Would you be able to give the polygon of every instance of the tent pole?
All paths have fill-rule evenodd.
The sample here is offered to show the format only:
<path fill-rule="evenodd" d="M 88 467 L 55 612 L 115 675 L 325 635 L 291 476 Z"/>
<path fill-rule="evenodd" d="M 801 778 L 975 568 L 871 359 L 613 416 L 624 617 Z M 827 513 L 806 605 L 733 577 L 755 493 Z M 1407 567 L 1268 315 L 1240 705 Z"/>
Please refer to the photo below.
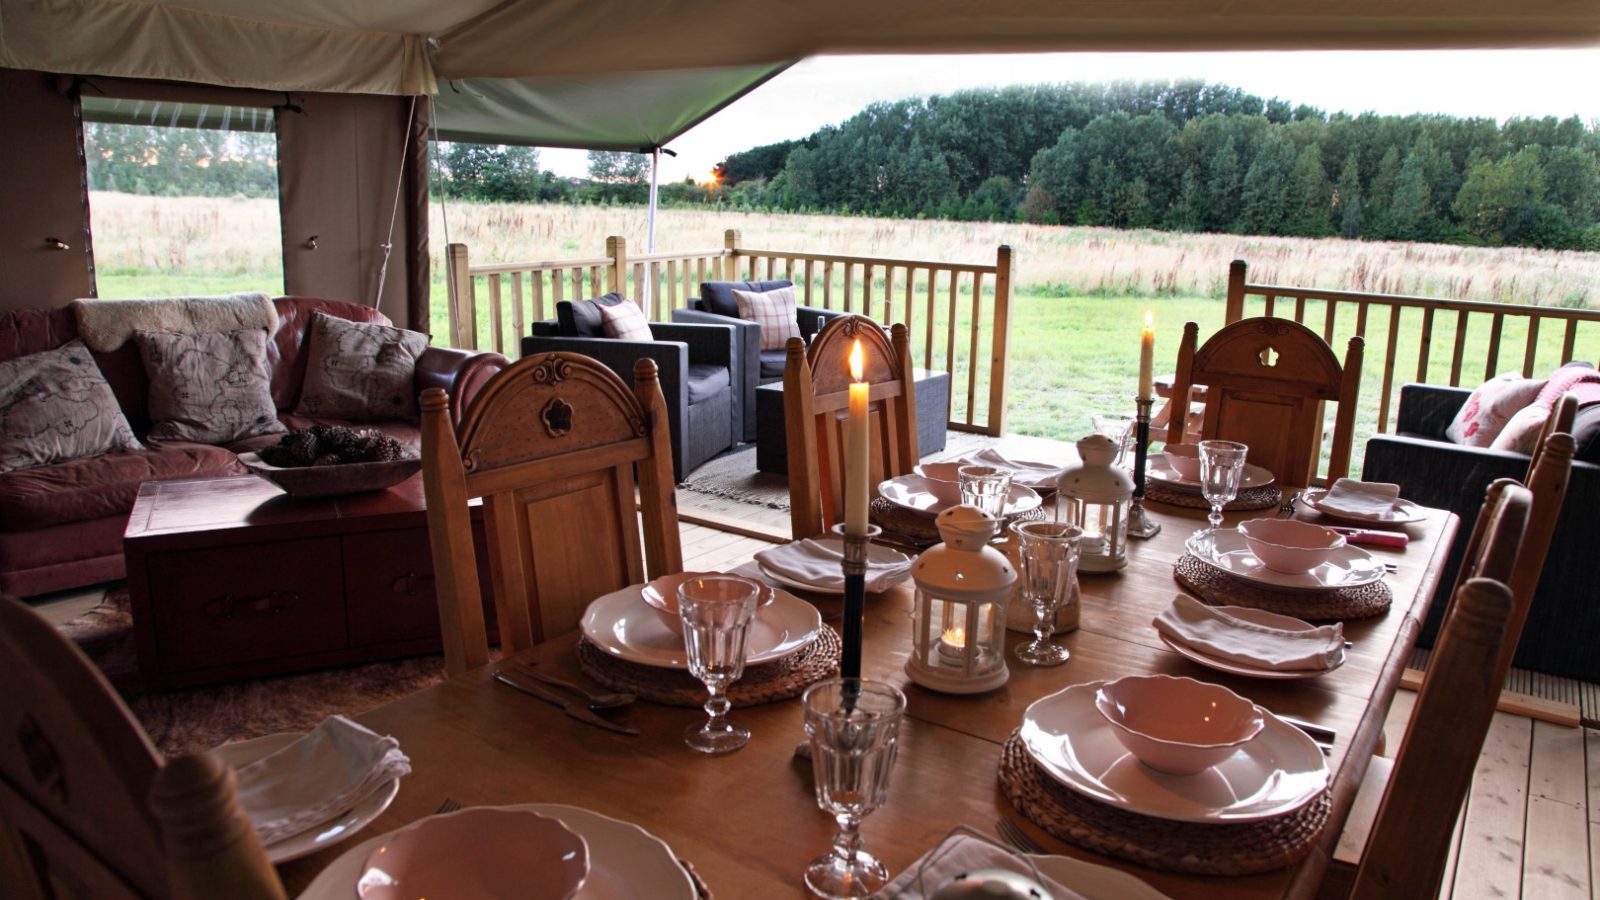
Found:
<path fill-rule="evenodd" d="M 647 211 L 647 230 L 645 251 L 647 255 L 655 252 L 656 217 L 658 201 L 660 147 L 651 150 L 651 177 Z M 655 279 L 647 276 L 653 271 L 652 263 L 646 262 L 642 270 L 647 275 L 645 284 L 637 287 L 640 292 L 644 308 L 648 312 L 651 303 Z"/>

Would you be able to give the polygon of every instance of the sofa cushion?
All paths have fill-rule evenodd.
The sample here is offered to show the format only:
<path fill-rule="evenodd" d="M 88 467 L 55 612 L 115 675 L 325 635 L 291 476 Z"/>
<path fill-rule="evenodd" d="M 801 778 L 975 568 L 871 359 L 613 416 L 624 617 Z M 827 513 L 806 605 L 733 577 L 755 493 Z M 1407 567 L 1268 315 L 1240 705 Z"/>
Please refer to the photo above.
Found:
<path fill-rule="evenodd" d="M 785 350 L 779 349 L 777 350 L 762 350 L 759 355 L 760 363 L 760 380 L 765 381 L 783 378 L 787 355 Z"/>
<path fill-rule="evenodd" d="M 1589 463 L 1600 464 L 1600 404 L 1593 404 L 1579 408 L 1574 421 L 1573 434 L 1576 446 L 1574 460 Z"/>
<path fill-rule="evenodd" d="M 1489 447 L 1510 418 L 1519 410 L 1533 402 L 1545 384 L 1544 380 L 1524 379 L 1517 373 L 1504 373 L 1490 380 L 1473 391 L 1445 432 L 1447 439 L 1455 443 L 1475 447 Z"/>
<path fill-rule="evenodd" d="M 76 338 L 60 347 L 0 362 L 0 473 L 108 453 L 142 449 L 90 351 Z"/>
<path fill-rule="evenodd" d="M 686 375 L 687 387 L 687 403 L 692 406 L 717 396 L 732 385 L 728 367 L 714 364 L 691 364 Z"/>
<path fill-rule="evenodd" d="M 630 301 L 625 300 L 620 303 L 600 307 L 603 330 L 607 338 L 627 341 L 648 342 L 654 339 L 648 319 L 640 308 Z"/>
<path fill-rule="evenodd" d="M 373 307 L 343 301 L 291 296 L 276 298 L 274 302 L 279 315 L 279 327 L 268 346 L 268 358 L 274 402 L 279 411 L 292 411 L 297 405 L 306 373 L 312 321 L 316 313 L 321 312 L 354 322 L 370 322 L 386 325 L 392 324 L 389 319 Z"/>
<path fill-rule="evenodd" d="M 576 301 L 562 301 L 556 304 L 558 337 L 607 337 L 602 308 L 631 302 L 618 293 L 612 292 L 596 298 Z"/>
<path fill-rule="evenodd" d="M 270 393 L 270 376 L 266 358 L 267 332 L 259 328 L 226 332 L 187 334 L 141 331 L 134 333 L 150 383 L 149 410 L 154 423 L 148 433 L 152 439 L 189 441 L 208 444 L 222 444 L 245 437 L 284 432 Z"/>
<path fill-rule="evenodd" d="M 740 318 L 737 303 L 732 292 L 736 289 L 757 292 L 766 292 L 782 287 L 793 287 L 792 281 L 786 280 L 766 281 L 718 282 L 703 282 L 700 286 L 702 308 L 706 311 L 733 318 Z"/>
<path fill-rule="evenodd" d="M 305 382 L 295 411 L 298 415 L 339 418 L 357 422 L 392 421 L 418 422 L 419 414 L 414 384 L 416 360 L 428 348 L 428 335 L 376 323 L 356 323 L 319 311 L 313 313 Z"/>
<path fill-rule="evenodd" d="M 233 452 L 219 447 L 189 443 L 175 442 L 152 445 L 149 450 L 101 455 L 0 474 L 0 530 L 17 531 L 90 520 L 113 515 L 125 515 L 131 509 L 141 483 L 151 480 L 212 477 L 247 473 Z"/>
<path fill-rule="evenodd" d="M 794 291 L 791 286 L 764 292 L 755 292 L 735 289 L 733 293 L 741 319 L 756 322 L 761 329 L 761 350 L 783 349 L 788 339 L 800 337 L 797 306 Z"/>

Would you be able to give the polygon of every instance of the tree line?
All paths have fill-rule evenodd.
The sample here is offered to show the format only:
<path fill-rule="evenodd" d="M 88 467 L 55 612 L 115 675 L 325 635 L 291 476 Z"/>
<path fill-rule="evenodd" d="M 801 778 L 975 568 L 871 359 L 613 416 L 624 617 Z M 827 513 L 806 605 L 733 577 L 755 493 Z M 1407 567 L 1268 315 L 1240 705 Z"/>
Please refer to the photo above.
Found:
<path fill-rule="evenodd" d="M 717 168 L 729 200 L 747 206 L 878 215 L 1320 237 L 1325 236 L 1600 250 L 1600 124 L 1569 118 L 1488 119 L 1416 114 L 1405 116 L 1334 113 L 1198 81 L 1020 86 L 874 104 L 847 120 L 799 140 L 768 145 L 728 156 Z"/>

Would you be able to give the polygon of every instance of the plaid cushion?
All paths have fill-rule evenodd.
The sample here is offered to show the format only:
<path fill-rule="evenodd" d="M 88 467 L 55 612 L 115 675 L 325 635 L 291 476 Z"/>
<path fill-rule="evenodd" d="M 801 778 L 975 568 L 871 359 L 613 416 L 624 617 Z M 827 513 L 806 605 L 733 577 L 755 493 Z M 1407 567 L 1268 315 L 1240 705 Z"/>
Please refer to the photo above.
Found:
<path fill-rule="evenodd" d="M 793 286 L 762 292 L 736 290 L 732 292 L 738 308 L 740 319 L 757 322 L 761 329 L 761 350 L 784 349 L 787 339 L 791 337 L 800 337 L 797 316 L 797 304 Z"/>
<path fill-rule="evenodd" d="M 631 301 L 625 300 L 613 305 L 599 307 L 604 331 L 608 338 L 637 341 L 652 341 L 654 337 L 650 329 L 648 319 L 636 304 Z"/>

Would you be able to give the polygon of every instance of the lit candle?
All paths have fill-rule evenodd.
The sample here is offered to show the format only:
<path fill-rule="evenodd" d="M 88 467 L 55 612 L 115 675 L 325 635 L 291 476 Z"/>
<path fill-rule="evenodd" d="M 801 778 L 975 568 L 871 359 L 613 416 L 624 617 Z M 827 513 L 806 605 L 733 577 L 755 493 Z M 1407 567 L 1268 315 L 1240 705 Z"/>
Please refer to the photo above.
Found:
<path fill-rule="evenodd" d="M 863 381 L 864 358 L 860 342 L 856 340 L 849 355 L 848 363 L 852 382 L 848 388 L 848 417 L 846 425 L 846 451 L 844 463 L 845 487 L 845 517 L 846 533 L 853 536 L 867 535 L 869 497 L 868 484 L 870 468 L 868 414 L 869 384 Z"/>
<path fill-rule="evenodd" d="M 1151 400 L 1153 396 L 1153 347 L 1154 339 L 1152 311 L 1146 310 L 1141 337 L 1141 342 L 1137 396 L 1139 400 Z"/>

